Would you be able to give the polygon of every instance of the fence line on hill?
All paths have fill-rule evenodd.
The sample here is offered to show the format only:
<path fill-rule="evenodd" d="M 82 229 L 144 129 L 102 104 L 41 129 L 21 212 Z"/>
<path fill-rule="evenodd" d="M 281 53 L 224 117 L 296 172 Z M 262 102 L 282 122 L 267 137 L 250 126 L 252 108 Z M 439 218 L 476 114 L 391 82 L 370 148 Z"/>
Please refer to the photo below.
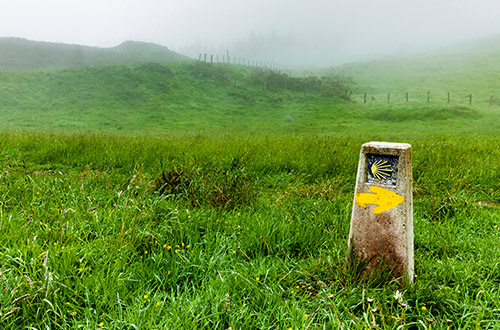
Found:
<path fill-rule="evenodd" d="M 292 69 L 289 66 L 280 64 L 275 62 L 273 58 L 271 61 L 264 61 L 254 60 L 247 58 L 242 57 L 230 56 L 229 52 L 228 50 L 224 56 L 223 54 L 221 59 L 218 54 L 213 54 L 203 53 L 199 53 L 199 61 L 213 64 L 216 63 L 222 64 L 223 63 L 229 64 L 240 65 L 251 67 L 265 68 L 270 69 L 284 71 Z"/>
<path fill-rule="evenodd" d="M 452 94 L 449 92 L 447 92 L 446 97 L 447 104 L 454 102 L 461 102 L 462 100 L 466 102 L 471 106 L 473 105 L 473 94 L 471 93 L 462 96 L 458 98 L 452 98 Z M 419 97 L 410 98 L 408 90 L 406 91 L 403 98 L 396 98 L 394 93 L 391 96 L 391 91 L 387 93 L 386 103 L 389 104 L 394 103 L 396 99 L 403 100 L 407 103 L 414 101 L 418 101 Z M 361 98 L 364 104 L 370 103 L 370 101 L 377 101 L 374 96 L 380 97 L 380 94 L 370 95 L 364 92 Z M 500 105 L 500 98 L 491 95 L 489 99 L 489 105 Z M 432 103 L 433 100 L 431 96 L 431 92 L 427 90 L 426 103 Z M 442 95 L 440 95 L 433 99 L 441 99 Z"/>
<path fill-rule="evenodd" d="M 292 70 L 289 66 L 276 63 L 274 60 L 270 61 L 260 61 L 242 57 L 231 56 L 228 49 L 221 59 L 219 54 L 199 53 L 198 61 L 214 64 L 230 64 L 269 69 L 274 70 L 285 71 Z M 500 105 L 500 99 L 490 95 L 489 105 Z M 468 104 L 472 107 L 473 101 L 473 94 L 471 92 L 463 98 L 468 99 Z M 396 99 L 394 93 L 391 100 L 391 92 L 387 92 L 387 104 L 389 104 Z M 458 99 L 452 99 L 450 92 L 447 92 L 447 105 Z M 432 103 L 431 92 L 427 91 L 426 103 Z M 410 96 L 408 91 L 405 91 L 404 99 L 408 104 L 410 101 Z M 369 103 L 368 94 L 364 92 L 363 97 L 363 103 L 365 104 Z M 353 96 L 352 91 L 345 90 L 345 95 L 348 99 Z M 263 91 L 267 91 L 267 83 L 264 81 Z M 371 96 L 372 101 L 375 101 L 375 97 Z M 283 91 L 286 95 L 286 86 Z M 304 91 L 304 95 L 306 95 L 307 91 Z M 246 88 L 246 81 L 245 86 Z"/>

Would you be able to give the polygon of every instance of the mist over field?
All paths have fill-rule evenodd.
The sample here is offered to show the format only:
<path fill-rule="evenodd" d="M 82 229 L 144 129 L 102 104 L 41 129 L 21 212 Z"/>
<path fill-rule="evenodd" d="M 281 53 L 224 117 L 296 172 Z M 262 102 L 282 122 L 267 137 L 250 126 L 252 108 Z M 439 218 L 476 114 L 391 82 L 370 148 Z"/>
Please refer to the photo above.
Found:
<path fill-rule="evenodd" d="M 495 0 L 479 0 L 475 1 L 455 0 L 434 1 L 430 0 L 410 1 L 384 0 L 380 1 L 354 0 L 292 2 L 280 0 L 270 2 L 261 0 L 253 1 L 201 0 L 173 1 L 147 0 L 72 1 L 50 0 L 41 2 L 36 0 L 3 0 L 0 15 L 0 36 L 105 47 L 113 47 L 126 40 L 153 42 L 196 58 L 202 53 L 223 54 L 228 50 L 232 56 L 293 66 L 331 66 L 357 60 L 409 52 L 452 44 L 457 42 L 487 37 L 500 33 L 500 21 L 497 16 L 499 5 Z"/>

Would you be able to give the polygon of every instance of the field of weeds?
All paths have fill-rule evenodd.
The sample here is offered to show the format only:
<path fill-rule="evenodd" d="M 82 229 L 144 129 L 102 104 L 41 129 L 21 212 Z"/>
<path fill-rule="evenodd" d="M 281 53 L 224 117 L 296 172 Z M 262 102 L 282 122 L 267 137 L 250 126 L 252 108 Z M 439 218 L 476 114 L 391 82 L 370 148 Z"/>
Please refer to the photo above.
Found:
<path fill-rule="evenodd" d="M 218 329 L 409 329 L 479 329 L 500 327 L 500 249 L 498 243 L 500 236 L 500 138 L 492 136 L 443 138 L 433 137 L 405 140 L 413 145 L 414 169 L 415 284 L 401 287 L 396 283 L 380 286 L 357 282 L 345 259 L 359 148 L 366 138 L 352 135 L 230 136 L 219 137 L 199 135 L 190 137 L 132 136 L 98 133 L 75 134 L 4 131 L 0 135 L 0 259 L 0 327 L 6 329 L 184 329 L 195 328 Z"/>

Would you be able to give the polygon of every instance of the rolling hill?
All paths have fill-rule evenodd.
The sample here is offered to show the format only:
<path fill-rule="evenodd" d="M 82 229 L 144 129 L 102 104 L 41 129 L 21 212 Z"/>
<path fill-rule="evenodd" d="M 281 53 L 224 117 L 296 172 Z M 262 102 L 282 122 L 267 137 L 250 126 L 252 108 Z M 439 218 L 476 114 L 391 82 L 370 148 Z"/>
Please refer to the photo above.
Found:
<path fill-rule="evenodd" d="M 174 52 L 165 47 L 156 44 L 134 41 L 126 41 L 116 47 L 108 48 L 103 48 L 47 42 L 34 41 L 18 38 L 0 38 L 0 70 L 5 71 L 34 70 L 42 70 L 86 66 L 92 66 L 116 64 L 136 62 L 156 62 L 161 63 L 188 61 L 192 59 Z"/>
<path fill-rule="evenodd" d="M 352 88 L 356 99 L 361 101 L 364 93 L 368 94 L 369 99 L 373 98 L 382 103 L 386 102 L 387 94 L 391 92 L 391 99 L 395 102 L 405 102 L 406 91 L 408 92 L 410 100 L 426 101 L 428 91 L 432 100 L 447 103 L 448 93 L 450 93 L 450 104 L 468 105 L 470 93 L 473 97 L 473 104 L 487 105 L 492 101 L 500 105 L 500 39 L 500 35 L 488 38 L 474 41 L 444 48 L 439 50 L 404 56 L 397 56 L 370 61 L 347 64 L 327 70 L 327 74 L 347 75 L 352 77 L 358 83 Z"/>
<path fill-rule="evenodd" d="M 335 79 L 310 77 L 300 78 L 262 69 L 224 64 L 212 64 L 195 61 L 191 62 L 161 64 L 149 62 L 73 68 L 43 71 L 0 72 L 0 108 L 1 126 L 43 129 L 85 130 L 94 129 L 130 132 L 140 132 L 146 129 L 154 132 L 211 131 L 235 130 L 240 131 L 292 131 L 315 127 L 327 110 L 330 117 L 341 111 L 347 111 L 340 106 L 350 104 L 345 99 L 343 83 Z"/>
<path fill-rule="evenodd" d="M 0 127 L 52 130 L 101 130 L 140 134 L 145 131 L 162 134 L 209 133 L 239 132 L 243 134 L 294 133 L 304 134 L 319 133 L 363 134 L 367 140 L 380 139 L 380 132 L 390 132 L 393 141 L 432 134 L 496 134 L 500 129 L 500 118 L 498 108 L 500 97 L 500 50 L 495 39 L 477 42 L 438 52 L 345 65 L 323 71 L 313 76 L 299 75 L 237 65 L 204 63 L 196 61 L 177 61 L 178 56 L 169 61 L 163 55 L 172 53 L 162 46 L 135 42 L 126 42 L 119 46 L 108 49 L 41 43 L 34 43 L 9 39 L 13 44 L 44 46 L 47 57 L 39 56 L 45 52 L 28 51 L 18 59 L 11 55 L 10 68 L 17 66 L 18 70 L 0 71 Z M 363 102 L 363 93 L 368 93 L 367 104 Z M 123 61 L 116 64 L 106 64 L 106 61 Z M 49 62 L 60 67 L 50 69 Z M 405 92 L 409 92 L 409 101 L 405 100 Z M 168 63 L 155 63 L 163 58 Z M 471 93 L 474 101 L 468 104 Z M 446 93 L 451 95 L 449 104 Z M 16 47 L 6 47 L 12 51 Z"/>

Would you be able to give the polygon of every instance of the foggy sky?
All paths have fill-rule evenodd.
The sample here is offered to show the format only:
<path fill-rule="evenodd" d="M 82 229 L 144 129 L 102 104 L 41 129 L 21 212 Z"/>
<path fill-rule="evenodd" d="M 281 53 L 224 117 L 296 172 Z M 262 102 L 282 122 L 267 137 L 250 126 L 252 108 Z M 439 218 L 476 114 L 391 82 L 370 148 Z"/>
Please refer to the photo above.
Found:
<path fill-rule="evenodd" d="M 107 47 L 115 46 L 126 40 L 154 42 L 195 57 L 198 52 L 218 52 L 228 48 L 234 56 L 259 57 L 261 61 L 273 59 L 291 64 L 330 65 L 361 59 L 446 45 L 458 42 L 500 34 L 500 1 L 494 0 L 267 0 L 0 0 L 0 36 Z M 260 50 L 251 49 L 252 44 Z"/>

